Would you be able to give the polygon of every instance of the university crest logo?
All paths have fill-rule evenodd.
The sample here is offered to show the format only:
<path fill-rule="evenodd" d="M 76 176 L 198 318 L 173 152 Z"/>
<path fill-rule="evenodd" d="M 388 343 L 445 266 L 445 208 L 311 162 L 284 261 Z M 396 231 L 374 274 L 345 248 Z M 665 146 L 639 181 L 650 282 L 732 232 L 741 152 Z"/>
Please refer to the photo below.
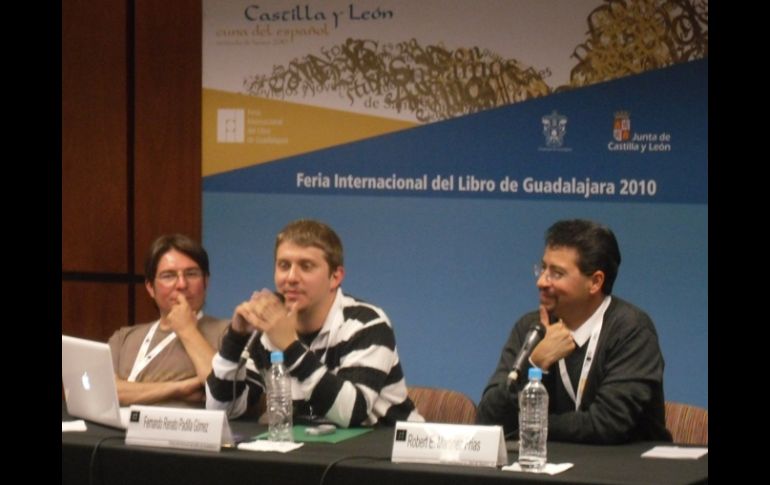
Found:
<path fill-rule="evenodd" d="M 542 117 L 543 133 L 545 140 L 545 144 L 547 148 L 560 148 L 563 146 L 566 133 L 568 118 L 564 115 L 559 114 L 555 109 L 550 115 L 546 115 Z"/>

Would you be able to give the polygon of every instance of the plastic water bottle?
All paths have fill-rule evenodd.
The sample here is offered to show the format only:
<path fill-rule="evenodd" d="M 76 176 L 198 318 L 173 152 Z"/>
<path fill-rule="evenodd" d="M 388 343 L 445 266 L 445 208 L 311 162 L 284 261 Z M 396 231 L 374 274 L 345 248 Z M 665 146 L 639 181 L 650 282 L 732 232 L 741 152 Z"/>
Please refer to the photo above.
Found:
<path fill-rule="evenodd" d="M 283 441 L 293 442 L 293 410 L 291 390 L 291 380 L 288 372 L 283 363 L 283 353 L 275 350 L 271 355 L 271 367 L 268 375 L 267 386 L 268 437 L 269 441 Z"/>
<path fill-rule="evenodd" d="M 542 377 L 541 369 L 534 367 L 529 369 L 529 382 L 519 394 L 519 453 L 518 462 L 523 471 L 541 471 L 547 462 L 548 407 L 549 395 L 541 381 Z"/>

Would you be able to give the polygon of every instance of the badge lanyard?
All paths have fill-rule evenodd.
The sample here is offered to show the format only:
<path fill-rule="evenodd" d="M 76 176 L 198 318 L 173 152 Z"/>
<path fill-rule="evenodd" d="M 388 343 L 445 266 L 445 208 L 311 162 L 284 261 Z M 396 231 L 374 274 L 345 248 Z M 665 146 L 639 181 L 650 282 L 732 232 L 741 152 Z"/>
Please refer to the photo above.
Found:
<path fill-rule="evenodd" d="M 569 377 L 564 359 L 559 360 L 559 368 L 562 381 L 567 392 L 575 404 L 575 409 L 578 410 L 581 402 L 588 373 L 590 369 L 603 322 L 600 321 L 596 326 L 591 335 L 582 367 L 579 380 L 577 394 L 576 395 Z"/>
<path fill-rule="evenodd" d="M 159 343 L 148 353 L 149 346 L 160 323 L 160 318 L 151 327 L 140 348 L 136 358 L 131 372 L 127 380 L 129 382 L 135 382 L 138 376 L 154 358 L 172 342 L 176 338 L 176 334 L 172 332 L 164 339 Z M 196 317 L 198 320 L 203 316 L 202 311 L 199 311 Z"/>

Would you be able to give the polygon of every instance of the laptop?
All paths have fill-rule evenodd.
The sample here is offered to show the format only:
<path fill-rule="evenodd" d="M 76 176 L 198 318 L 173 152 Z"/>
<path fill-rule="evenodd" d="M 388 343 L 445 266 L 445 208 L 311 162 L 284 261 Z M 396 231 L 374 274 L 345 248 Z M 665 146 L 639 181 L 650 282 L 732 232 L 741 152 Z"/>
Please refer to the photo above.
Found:
<path fill-rule="evenodd" d="M 127 428 L 130 411 L 129 407 L 121 408 L 119 404 L 111 354 L 109 344 L 62 335 L 62 379 L 67 409 L 70 415 L 112 427 L 123 429 Z"/>

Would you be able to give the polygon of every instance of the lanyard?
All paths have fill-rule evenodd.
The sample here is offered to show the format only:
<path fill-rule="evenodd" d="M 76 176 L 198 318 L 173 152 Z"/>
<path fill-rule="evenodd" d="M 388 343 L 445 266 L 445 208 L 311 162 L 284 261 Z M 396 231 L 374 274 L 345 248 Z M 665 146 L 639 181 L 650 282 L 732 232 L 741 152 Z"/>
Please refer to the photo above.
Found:
<path fill-rule="evenodd" d="M 588 374 L 593 358 L 594 353 L 598 342 L 598 337 L 601 330 L 602 322 L 600 322 L 592 332 L 584 359 L 581 371 L 578 385 L 577 396 L 576 395 L 567 371 L 564 359 L 559 360 L 559 368 L 562 382 L 567 392 L 575 403 L 575 409 L 578 410 L 581 402 Z"/>
<path fill-rule="evenodd" d="M 136 358 L 131 372 L 128 378 L 128 382 L 135 382 L 138 376 L 154 358 L 172 342 L 176 338 L 176 334 L 172 332 L 158 344 L 148 354 L 149 346 L 160 323 L 160 318 L 151 327 L 140 348 Z M 196 317 L 198 320 L 203 316 L 202 311 L 199 311 Z"/>
<path fill-rule="evenodd" d="M 610 302 L 610 298 L 606 298 L 597 311 L 599 320 L 592 332 L 589 340 L 578 383 L 577 396 L 575 392 L 568 374 L 564 359 L 559 359 L 559 369 L 562 382 L 568 394 L 575 403 L 575 409 L 578 410 L 582 399 L 588 374 L 593 360 L 604 318 L 604 314 Z"/>

